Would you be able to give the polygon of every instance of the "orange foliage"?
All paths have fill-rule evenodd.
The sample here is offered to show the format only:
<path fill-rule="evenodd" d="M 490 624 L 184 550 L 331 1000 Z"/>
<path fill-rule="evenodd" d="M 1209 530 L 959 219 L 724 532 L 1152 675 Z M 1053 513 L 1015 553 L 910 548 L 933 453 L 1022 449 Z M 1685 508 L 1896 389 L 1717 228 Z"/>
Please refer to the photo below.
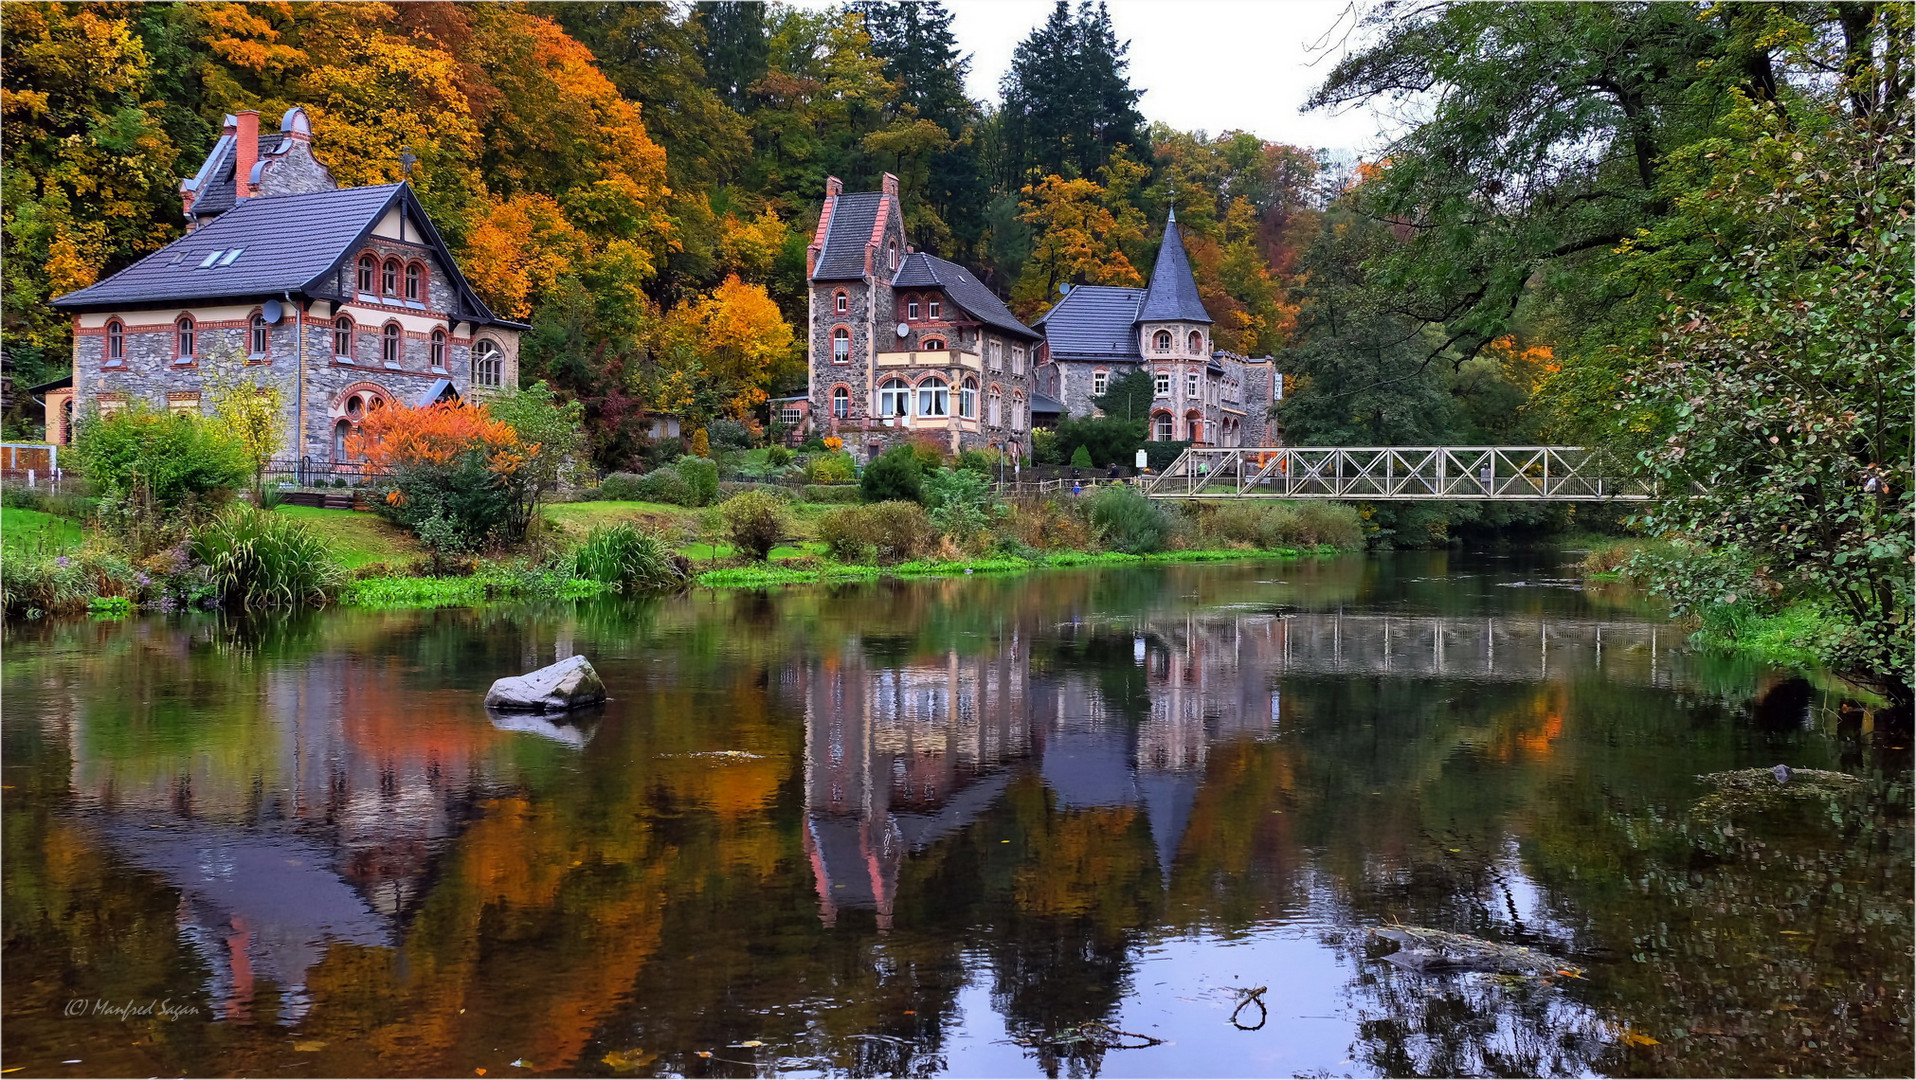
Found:
<path fill-rule="evenodd" d="M 1519 346 L 1514 337 L 1507 335 L 1491 342 L 1487 349 L 1487 354 L 1498 362 L 1506 379 L 1526 392 L 1533 394 L 1548 377 L 1561 371 L 1561 363 L 1555 360 L 1553 349 L 1547 345 Z"/>
<path fill-rule="evenodd" d="M 381 470 L 409 464 L 445 465 L 464 452 L 476 448 L 487 452 L 493 471 L 508 476 L 526 456 L 537 451 L 537 446 L 525 447 L 511 427 L 490 417 L 484 405 L 469 405 L 459 402 L 441 402 L 420 409 L 394 405 L 370 412 L 348 440 L 348 450 Z"/>

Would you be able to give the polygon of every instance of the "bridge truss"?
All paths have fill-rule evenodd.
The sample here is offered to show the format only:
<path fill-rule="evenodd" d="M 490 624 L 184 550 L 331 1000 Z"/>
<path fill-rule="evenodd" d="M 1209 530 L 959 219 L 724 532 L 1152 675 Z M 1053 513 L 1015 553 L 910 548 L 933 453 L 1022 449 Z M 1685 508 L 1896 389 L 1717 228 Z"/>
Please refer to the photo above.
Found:
<path fill-rule="evenodd" d="M 1610 453 L 1588 447 L 1192 447 L 1145 485 L 1146 494 L 1157 499 L 1335 499 L 1355 501 L 1644 501 L 1656 495 L 1649 482 L 1635 477 Z"/>

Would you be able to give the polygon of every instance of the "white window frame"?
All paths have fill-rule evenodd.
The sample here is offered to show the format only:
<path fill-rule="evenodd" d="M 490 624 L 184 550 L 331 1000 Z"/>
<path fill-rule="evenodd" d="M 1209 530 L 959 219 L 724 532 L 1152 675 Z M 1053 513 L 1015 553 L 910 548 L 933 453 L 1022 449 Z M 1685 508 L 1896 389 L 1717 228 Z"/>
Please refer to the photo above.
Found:
<path fill-rule="evenodd" d="M 1161 398 L 1170 396 L 1171 390 L 1171 375 L 1166 372 L 1155 372 L 1154 377 L 1154 396 Z"/>
<path fill-rule="evenodd" d="M 907 320 L 914 321 L 919 319 L 920 303 L 915 297 L 907 302 Z"/>
<path fill-rule="evenodd" d="M 1108 392 L 1110 375 L 1109 371 L 1095 371 L 1092 377 L 1092 393 L 1094 397 L 1102 396 Z"/>
<path fill-rule="evenodd" d="M 832 338 L 833 346 L 832 362 L 836 364 L 844 364 L 849 363 L 850 338 L 848 329 L 841 327 L 834 329 Z M 843 348 L 839 348 L 842 342 Z"/>
<path fill-rule="evenodd" d="M 961 387 L 959 405 L 959 414 L 961 418 L 970 419 L 975 419 L 977 414 L 977 403 L 978 387 L 976 379 L 967 376 Z"/>
<path fill-rule="evenodd" d="M 850 396 L 848 388 L 842 386 L 832 389 L 832 416 L 836 419 L 844 419 L 848 417 Z"/>
<path fill-rule="evenodd" d="M 941 301 L 937 298 L 931 298 L 927 300 L 927 317 L 934 320 L 941 318 Z"/>
<path fill-rule="evenodd" d="M 950 416 L 949 386 L 942 378 L 932 378 L 919 383 L 916 388 L 916 415 L 923 418 L 942 419 Z"/>
<path fill-rule="evenodd" d="M 879 385 L 878 416 L 882 418 L 902 417 L 909 415 L 914 389 L 902 379 L 894 377 Z"/>

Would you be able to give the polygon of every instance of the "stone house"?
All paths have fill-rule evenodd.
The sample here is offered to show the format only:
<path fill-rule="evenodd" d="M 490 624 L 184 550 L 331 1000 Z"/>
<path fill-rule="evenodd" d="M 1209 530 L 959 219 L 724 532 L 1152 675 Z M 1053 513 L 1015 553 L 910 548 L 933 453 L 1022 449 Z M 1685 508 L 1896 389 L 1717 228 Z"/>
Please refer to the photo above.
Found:
<path fill-rule="evenodd" d="M 1072 416 L 1096 415 L 1093 399 L 1104 394 L 1111 382 L 1144 367 L 1153 373 L 1155 386 L 1149 437 L 1155 441 L 1186 440 L 1206 446 L 1271 446 L 1270 411 L 1276 392 L 1275 366 L 1269 358 L 1255 359 L 1213 349 L 1212 320 L 1201 301 L 1174 213 L 1170 213 L 1151 278 L 1145 289 L 1086 285 L 1074 287 L 1035 323 L 1045 336 L 1036 374 L 1036 389 L 1060 401 Z"/>
<path fill-rule="evenodd" d="M 819 224 L 807 252 L 809 303 L 807 340 L 810 380 L 803 420 L 808 434 L 842 437 L 847 449 L 869 460 L 889 446 L 915 438 L 932 437 L 950 451 L 993 447 L 1020 459 L 1029 456 L 1035 366 L 1041 335 L 1017 319 L 997 296 L 960 265 L 912 249 L 905 235 L 896 176 L 884 175 L 880 191 L 845 194 L 838 178 L 829 178 Z"/>
<path fill-rule="evenodd" d="M 256 111 L 227 117 L 226 130 L 197 174 L 180 184 L 187 230 L 181 238 L 100 282 L 52 301 L 74 317 L 73 377 L 67 402 L 48 396 L 48 411 L 111 412 L 135 401 L 173 410 L 207 412 L 205 373 L 219 367 L 282 394 L 286 435 L 282 456 L 322 463 L 347 461 L 346 438 L 368 412 L 391 403 L 417 406 L 448 398 L 471 399 L 517 385 L 519 340 L 527 325 L 496 317 L 471 288 L 408 183 L 339 189 L 312 151 L 307 117 L 297 107 L 284 115 L 279 133 L 260 136 Z"/>

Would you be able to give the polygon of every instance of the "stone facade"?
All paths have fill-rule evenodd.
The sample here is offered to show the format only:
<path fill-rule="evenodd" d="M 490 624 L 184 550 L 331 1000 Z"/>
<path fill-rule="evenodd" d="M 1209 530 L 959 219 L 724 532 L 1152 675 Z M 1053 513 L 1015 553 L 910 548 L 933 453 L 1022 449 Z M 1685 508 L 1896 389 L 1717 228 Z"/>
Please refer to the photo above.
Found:
<path fill-rule="evenodd" d="M 1005 323 L 1022 326 L 960 268 L 914 251 L 905 239 L 895 177 L 885 176 L 876 211 L 849 224 L 835 217 L 842 189 L 830 180 L 818 230 L 807 256 L 810 281 L 808 344 L 810 379 L 804 433 L 841 437 L 847 450 L 867 461 L 896 444 L 930 438 L 946 450 L 999 449 L 1019 459 L 1029 455 L 1031 374 L 1036 363 L 1037 339 L 1013 333 Z M 848 248 L 851 262 L 864 264 L 855 277 L 843 268 Z M 935 283 L 931 274 L 943 274 L 950 287 Z M 971 307 L 996 306 L 983 316 Z M 837 260 L 826 260 L 828 247 L 838 253 Z"/>
<path fill-rule="evenodd" d="M 342 422 L 350 429 L 370 407 L 389 404 L 416 406 L 451 396 L 474 401 L 518 384 L 519 325 L 494 318 L 471 296 L 456 265 L 423 227 L 423 213 L 402 184 L 388 198 L 382 189 L 352 189 L 374 194 L 359 243 L 319 256 L 316 268 L 331 267 L 295 290 L 264 291 L 241 302 L 167 304 L 163 285 L 150 300 L 88 305 L 75 315 L 73 403 L 76 415 L 143 402 L 155 408 L 211 411 L 205 376 L 214 367 L 280 393 L 286 435 L 280 457 L 324 463 L 344 460 Z M 331 190 L 331 177 L 313 158 L 300 130 L 253 171 L 259 182 L 226 192 L 237 200 L 283 197 L 292 208 L 315 190 Z M 222 195 L 217 182 L 245 173 L 247 140 L 223 139 L 197 179 L 181 184 L 193 218 L 192 198 L 199 197 L 200 229 L 221 216 L 203 212 Z M 262 317 L 268 301 L 281 307 L 279 319 L 264 328 L 266 349 L 253 352 L 254 317 Z M 191 355 L 180 355 L 180 326 L 189 319 L 194 330 Z M 239 147 L 239 165 L 214 159 Z M 372 264 L 368 281 L 359 277 L 362 257 Z M 72 295 L 74 308 L 85 302 L 85 290 Z M 120 342 L 119 357 L 108 356 L 112 341 Z M 303 115 L 287 114 L 303 129 Z"/>

